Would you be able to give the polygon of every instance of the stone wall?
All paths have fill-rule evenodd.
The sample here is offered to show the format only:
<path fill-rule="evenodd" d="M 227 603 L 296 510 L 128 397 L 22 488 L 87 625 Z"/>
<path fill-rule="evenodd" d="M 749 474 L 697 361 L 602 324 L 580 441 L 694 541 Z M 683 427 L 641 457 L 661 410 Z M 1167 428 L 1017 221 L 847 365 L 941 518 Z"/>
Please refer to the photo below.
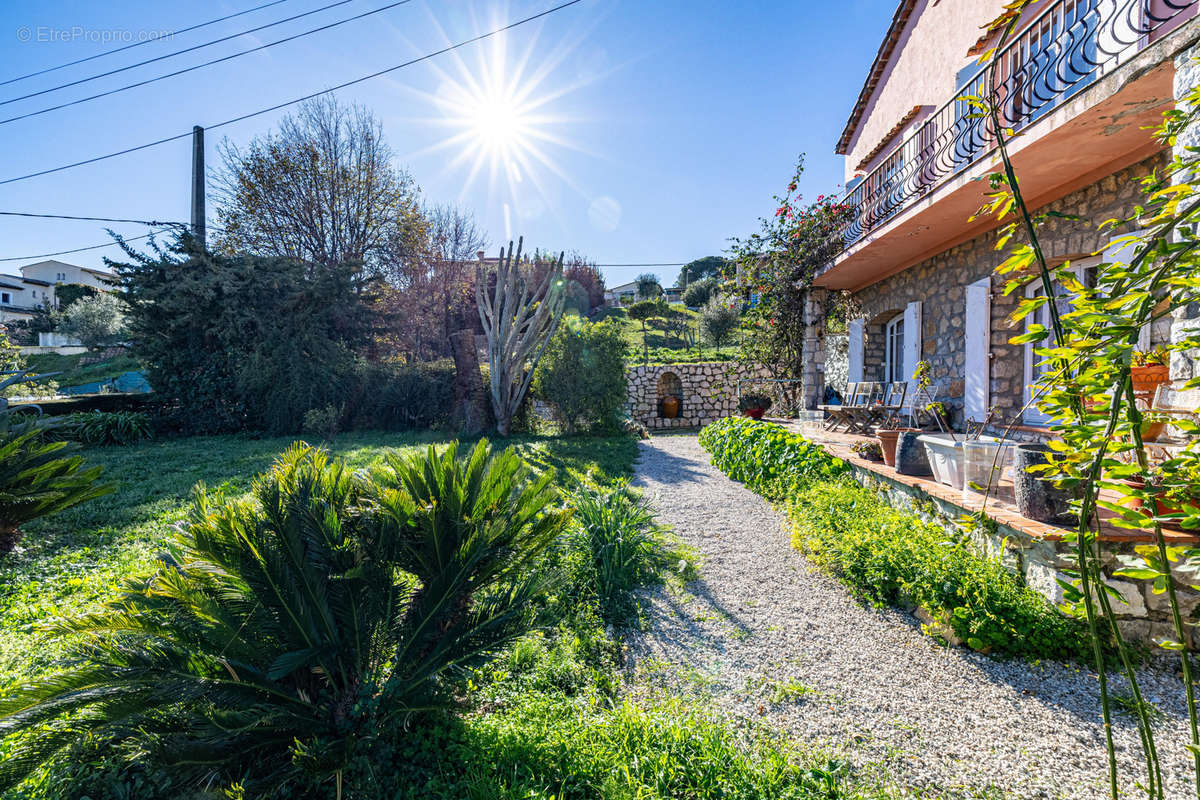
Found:
<path fill-rule="evenodd" d="M 738 414 L 738 379 L 766 377 L 764 368 L 729 362 L 704 362 L 685 364 L 637 366 L 627 369 L 628 389 L 627 410 L 631 418 L 651 429 L 696 428 L 725 417 Z M 659 402 L 667 393 L 680 398 L 680 408 L 677 418 L 669 419 L 662 416 Z"/>
<path fill-rule="evenodd" d="M 1074 544 L 1038 537 L 996 521 L 992 525 L 979 527 L 970 535 L 980 555 L 999 559 L 1010 570 L 1023 578 L 1026 585 L 1056 605 L 1063 603 L 1063 591 L 1057 580 L 1071 581 L 1065 572 L 1074 564 Z M 1100 550 L 1107 584 L 1120 594 L 1123 602 L 1111 597 L 1113 611 L 1123 635 L 1130 640 L 1149 644 L 1156 639 L 1175 639 L 1166 595 L 1153 593 L 1151 582 L 1139 582 L 1113 576 L 1120 555 L 1134 555 L 1134 543 L 1101 542 Z M 852 463 L 853 474 L 859 482 L 885 493 L 892 505 L 912 511 L 927 520 L 942 524 L 951 534 L 962 532 L 958 522 L 965 512 L 962 507 Z M 1200 594 L 1189 586 L 1197 582 L 1196 574 L 1185 574 L 1175 569 L 1175 588 L 1185 623 L 1196 623 L 1200 605 Z M 1192 627 L 1191 649 L 1200 651 L 1200 627 Z"/>
<path fill-rule="evenodd" d="M 910 301 L 922 300 L 921 358 L 930 362 L 933 380 L 942 382 L 942 399 L 956 423 L 962 420 L 965 367 L 965 342 L 963 334 L 966 285 L 992 275 L 990 403 L 999 409 L 999 418 L 1007 421 L 1019 416 L 1024 400 L 1024 345 L 1011 345 L 1008 340 L 1020 331 L 1008 320 L 1019 301 L 1018 292 L 1004 296 L 1005 277 L 992 274 L 1007 254 L 995 248 L 998 232 L 993 231 L 957 246 L 855 293 L 852 300 L 865 322 L 864 379 L 883 380 L 884 324 L 902 312 Z M 1052 217 L 1041 228 L 1041 242 L 1052 266 L 1086 257 L 1105 248 L 1113 237 L 1131 232 L 1123 229 L 1098 231 L 1098 223 L 1111 218 L 1123 218 L 1133 211 L 1141 192 L 1136 179 L 1166 164 L 1165 151 L 1040 208 L 1035 213 L 1051 211 L 1082 217 L 1081 221 Z M 1164 326 L 1156 326 L 1154 333 L 1160 343 L 1168 335 Z"/>

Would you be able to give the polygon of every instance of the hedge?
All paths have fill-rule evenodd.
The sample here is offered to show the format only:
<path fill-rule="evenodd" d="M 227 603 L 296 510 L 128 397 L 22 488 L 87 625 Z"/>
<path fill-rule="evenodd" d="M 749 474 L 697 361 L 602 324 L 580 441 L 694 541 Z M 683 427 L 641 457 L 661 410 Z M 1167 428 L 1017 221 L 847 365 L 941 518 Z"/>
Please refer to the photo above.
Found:
<path fill-rule="evenodd" d="M 729 417 L 706 426 L 700 434 L 699 443 L 712 455 L 712 463 L 732 479 L 743 483 L 758 493 L 780 502 L 815 481 L 828 480 L 849 472 L 849 466 L 845 461 L 829 455 L 823 448 L 773 423 L 757 421 L 747 417 Z"/>

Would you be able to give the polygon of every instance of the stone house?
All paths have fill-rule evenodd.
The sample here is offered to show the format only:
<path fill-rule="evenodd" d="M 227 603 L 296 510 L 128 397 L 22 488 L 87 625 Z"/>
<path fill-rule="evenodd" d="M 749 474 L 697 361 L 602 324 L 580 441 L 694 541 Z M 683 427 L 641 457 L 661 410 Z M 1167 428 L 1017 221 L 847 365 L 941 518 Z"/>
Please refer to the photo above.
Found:
<path fill-rule="evenodd" d="M 1035 212 L 1055 211 L 1081 219 L 1052 218 L 1043 231 L 1043 245 L 1053 267 L 1067 261 L 1085 281 L 1088 267 L 1115 253 L 1114 239 L 1133 230 L 1100 231 L 1095 223 L 1131 215 L 1139 200 L 1138 178 L 1165 164 L 1171 153 L 1153 139 L 1152 130 L 1198 79 L 1199 2 L 1156 0 L 1045 0 L 1028 9 L 1000 51 L 995 75 L 978 62 L 998 42 L 979 31 L 1003 11 L 1004 0 L 901 0 L 835 150 L 845 157 L 846 195 L 854 216 L 844 231 L 845 250 L 815 276 L 813 328 L 825 318 L 821 308 L 832 291 L 849 293 L 848 380 L 910 380 L 919 361 L 928 360 L 941 399 L 956 421 L 984 419 L 990 407 L 1034 436 L 1047 422 L 1029 401 L 1038 359 L 1029 346 L 1009 344 L 1017 330 L 1009 318 L 1019 297 L 1003 295 L 1004 278 L 992 274 L 1007 254 L 996 249 L 998 221 L 975 213 L 986 203 L 990 174 L 1000 169 L 990 122 L 961 97 L 994 92 L 1002 124 L 1018 134 L 1009 146 L 1024 194 Z M 823 394 L 822 347 L 815 341 L 805 375 L 807 405 L 813 406 Z M 1164 342 L 1191 320 L 1175 319 L 1141 333 L 1145 348 Z M 1190 378 L 1191 363 L 1174 358 L 1172 378 Z"/>

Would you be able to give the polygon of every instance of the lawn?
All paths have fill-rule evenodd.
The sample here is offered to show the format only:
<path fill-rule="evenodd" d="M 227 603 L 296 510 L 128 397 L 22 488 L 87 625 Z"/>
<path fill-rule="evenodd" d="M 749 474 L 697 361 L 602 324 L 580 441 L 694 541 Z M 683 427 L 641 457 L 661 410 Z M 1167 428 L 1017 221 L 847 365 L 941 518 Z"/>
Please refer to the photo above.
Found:
<path fill-rule="evenodd" d="M 623 337 L 628 344 L 628 358 L 630 365 L 684 363 L 711 361 L 729 361 L 737 358 L 739 335 L 735 335 L 719 349 L 704 341 L 699 329 L 699 312 L 688 309 L 678 303 L 669 306 L 672 314 L 685 319 L 690 329 L 694 344 L 690 344 L 685 338 L 669 334 L 648 324 L 644 334 L 640 322 L 629 318 L 624 308 L 606 308 L 593 317 L 593 321 L 612 319 L 621 325 Z"/>
<path fill-rule="evenodd" d="M 171 533 L 171 526 L 183 518 L 189 493 L 198 482 L 236 495 L 248 491 L 253 476 L 266 468 L 294 439 L 221 436 L 165 440 L 127 448 L 94 448 L 84 451 L 88 460 L 104 466 L 106 478 L 118 485 L 116 493 L 25 527 L 24 549 L 0 560 L 0 687 L 48 666 L 62 651 L 47 645 L 37 631 L 38 624 L 59 615 L 97 608 L 117 591 L 123 578 L 147 570 Z M 631 474 L 637 443 L 631 438 L 551 438 L 529 437 L 511 440 L 528 460 L 537 467 L 552 467 L 568 480 L 587 478 L 602 484 Z M 372 464 L 388 448 L 411 449 L 446 440 L 444 435 L 433 432 L 399 434 L 368 432 L 339 436 L 328 448 L 356 468 Z"/>
<path fill-rule="evenodd" d="M 111 379 L 127 372 L 142 370 L 142 364 L 131 355 L 121 355 L 91 363 L 84 364 L 91 354 L 64 355 L 53 353 L 46 353 L 24 356 L 28 367 L 38 373 L 60 372 L 52 378 L 59 386 L 67 387 Z"/>

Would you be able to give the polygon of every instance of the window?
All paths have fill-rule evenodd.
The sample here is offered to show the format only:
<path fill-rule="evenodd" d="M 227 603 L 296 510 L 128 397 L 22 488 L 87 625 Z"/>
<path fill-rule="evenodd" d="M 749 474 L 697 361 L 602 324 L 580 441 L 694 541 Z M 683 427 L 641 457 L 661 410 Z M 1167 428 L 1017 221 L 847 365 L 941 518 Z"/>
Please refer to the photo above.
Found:
<path fill-rule="evenodd" d="M 889 382 L 904 381 L 904 326 L 905 316 L 902 312 L 886 324 L 884 340 L 885 347 L 884 360 L 884 381 Z"/>
<path fill-rule="evenodd" d="M 5 304 L 11 304 L 11 294 L 6 292 L 0 294 L 0 303 Z"/>

